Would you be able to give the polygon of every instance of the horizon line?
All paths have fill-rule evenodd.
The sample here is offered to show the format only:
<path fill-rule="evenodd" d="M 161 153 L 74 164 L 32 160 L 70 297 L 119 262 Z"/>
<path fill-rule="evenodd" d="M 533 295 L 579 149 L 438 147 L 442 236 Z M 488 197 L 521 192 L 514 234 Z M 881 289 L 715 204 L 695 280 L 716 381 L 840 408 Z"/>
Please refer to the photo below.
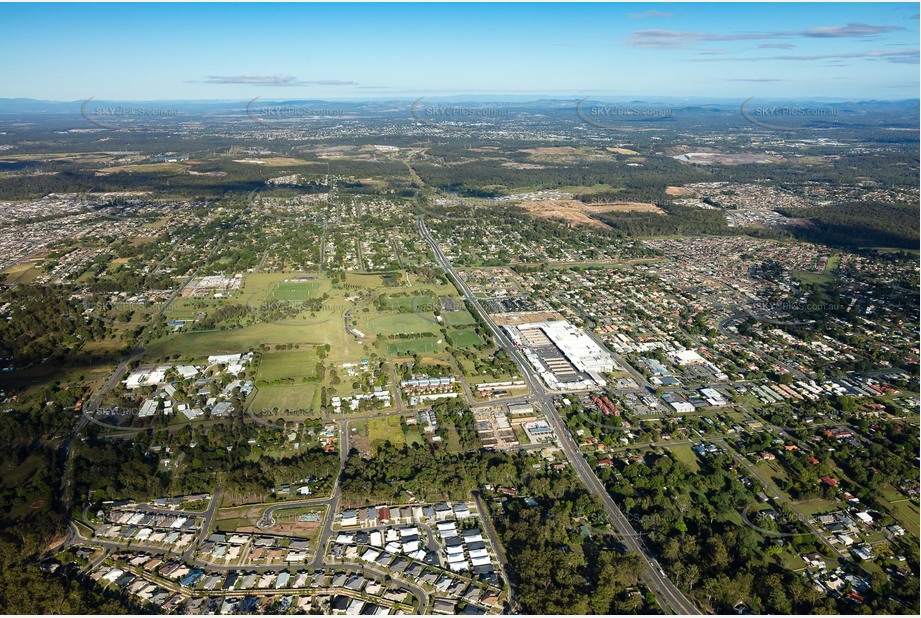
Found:
<path fill-rule="evenodd" d="M 95 97 L 68 99 L 45 99 L 29 97 L 0 97 L 0 102 L 9 102 L 13 101 L 62 104 L 83 103 L 92 100 L 108 102 L 123 102 L 128 103 L 143 102 L 210 103 L 250 103 L 257 100 L 272 101 L 371 102 L 417 102 L 425 99 L 440 100 L 467 98 L 478 99 L 482 102 L 502 102 L 489 100 L 488 97 L 515 98 L 522 102 L 598 100 L 599 97 L 608 97 L 604 100 L 668 99 L 673 101 L 704 102 L 736 102 L 754 98 L 766 101 L 779 100 L 823 101 L 849 103 L 880 102 L 908 102 L 921 100 L 919 96 L 895 97 L 832 97 L 809 95 L 761 95 L 706 97 L 702 96 L 601 94 L 587 95 L 583 93 L 564 95 L 549 95 L 539 94 L 527 95 L 497 93 L 484 94 L 430 95 L 396 95 L 388 97 L 346 97 L 324 98 L 306 96 L 302 97 L 267 97 L 259 96 L 252 98 L 167 98 L 161 99 L 139 98 Z"/>

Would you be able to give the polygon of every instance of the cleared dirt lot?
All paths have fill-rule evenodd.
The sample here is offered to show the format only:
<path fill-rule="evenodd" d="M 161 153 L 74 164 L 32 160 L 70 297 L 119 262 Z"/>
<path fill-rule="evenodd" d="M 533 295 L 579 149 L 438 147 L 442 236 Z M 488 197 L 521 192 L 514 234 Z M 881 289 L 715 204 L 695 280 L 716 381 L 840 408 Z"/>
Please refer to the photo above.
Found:
<path fill-rule="evenodd" d="M 235 163 L 262 165 L 269 167 L 304 166 L 309 166 L 318 165 L 317 163 L 304 160 L 287 157 L 270 157 L 266 158 L 233 159 Z"/>
<path fill-rule="evenodd" d="M 526 149 L 522 149 L 521 152 L 539 156 L 551 156 L 572 155 L 585 154 L 585 150 L 563 145 L 562 147 L 539 147 Z"/>
<path fill-rule="evenodd" d="M 507 325 L 513 325 L 536 323 L 547 321 L 562 320 L 566 319 L 563 315 L 557 312 L 518 312 L 514 313 L 493 314 L 491 317 L 498 326 Z"/>
<path fill-rule="evenodd" d="M 627 155 L 639 155 L 638 152 L 630 149 L 615 147 L 609 147 L 605 150 L 618 154 Z"/>
<path fill-rule="evenodd" d="M 608 203 L 586 204 L 578 200 L 547 200 L 543 201 L 529 201 L 518 204 L 532 215 L 540 218 L 551 219 L 555 218 L 578 224 L 602 228 L 608 228 L 604 223 L 590 216 L 591 214 L 613 212 L 648 212 L 660 214 L 665 213 L 654 204 L 633 202 L 614 202 Z"/>

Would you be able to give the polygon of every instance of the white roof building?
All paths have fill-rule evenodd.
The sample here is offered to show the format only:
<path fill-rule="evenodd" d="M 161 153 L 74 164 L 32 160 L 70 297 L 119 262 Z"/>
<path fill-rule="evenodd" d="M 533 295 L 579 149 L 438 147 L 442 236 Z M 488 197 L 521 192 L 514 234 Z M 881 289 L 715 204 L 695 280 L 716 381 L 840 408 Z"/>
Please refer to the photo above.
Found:
<path fill-rule="evenodd" d="M 152 416 L 156 413 L 159 403 L 156 399 L 146 399 L 142 405 L 138 414 L 138 418 L 144 418 Z"/>
<path fill-rule="evenodd" d="M 700 354 L 693 350 L 681 350 L 673 354 L 673 357 L 679 365 L 696 364 L 701 364 L 706 362 L 704 358 Z"/>
<path fill-rule="evenodd" d="M 199 373 L 199 369 L 194 366 L 188 365 L 179 365 L 174 368 L 180 375 L 183 379 L 188 379 L 193 377 Z"/>
<path fill-rule="evenodd" d="M 584 372 L 607 373 L 615 370 L 617 365 L 613 357 L 581 329 L 566 321 L 559 320 L 518 326 L 519 330 L 531 328 L 539 328 L 543 332 L 577 369 Z"/>

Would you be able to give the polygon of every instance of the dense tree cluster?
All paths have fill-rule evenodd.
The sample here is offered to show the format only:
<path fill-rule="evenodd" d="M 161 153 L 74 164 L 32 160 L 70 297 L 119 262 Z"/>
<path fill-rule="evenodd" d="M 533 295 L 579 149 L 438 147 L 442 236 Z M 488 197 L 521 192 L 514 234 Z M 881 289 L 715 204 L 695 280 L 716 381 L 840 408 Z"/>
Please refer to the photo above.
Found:
<path fill-rule="evenodd" d="M 640 460 L 627 463 L 617 472 L 609 470 L 602 474 L 608 490 L 622 506 L 637 529 L 647 534 L 648 541 L 673 581 L 705 607 L 721 613 L 729 612 L 740 600 L 758 613 L 852 613 L 856 607 L 888 613 L 901 613 L 901 602 L 891 597 L 895 589 L 885 577 L 874 579 L 874 592 L 866 605 L 856 606 L 844 600 L 837 600 L 816 590 L 810 582 L 786 569 L 773 558 L 785 550 L 776 537 L 764 534 L 753 526 L 739 524 L 739 513 L 754 504 L 752 490 L 741 482 L 731 458 L 723 454 L 701 459 L 701 469 L 696 475 L 669 455 L 650 455 Z M 821 549 L 819 541 L 789 523 L 786 531 L 795 535 L 787 538 L 794 551 L 804 553 Z M 910 578 L 902 584 L 915 593 L 899 597 L 917 602 L 917 578 Z M 758 519 L 758 528 L 775 526 L 773 521 Z M 794 522 L 795 518 L 787 512 L 779 521 Z"/>
<path fill-rule="evenodd" d="M 834 204 L 811 208 L 783 209 L 778 210 L 781 214 L 790 217 L 811 219 L 813 225 L 809 227 L 799 227 L 794 230 L 795 235 L 808 241 L 840 246 L 879 246 L 917 249 L 919 236 L 918 204 L 907 205 L 872 203 L 847 203 L 845 204 Z"/>
<path fill-rule="evenodd" d="M 330 487 L 339 467 L 337 453 L 325 453 L 320 447 L 307 447 L 295 455 L 273 456 L 267 446 L 272 443 L 283 444 L 287 442 L 279 429 L 267 429 L 238 420 L 216 423 L 204 431 L 193 431 L 187 426 L 173 434 L 149 431 L 138 434 L 130 445 L 111 440 L 89 439 L 76 447 L 73 459 L 75 505 L 92 496 L 92 500 L 128 498 L 147 499 L 160 496 L 210 492 L 217 484 L 232 494 L 266 494 L 273 485 L 314 478 L 319 492 Z M 170 458 L 179 462 L 175 470 L 167 469 L 160 465 L 160 450 L 150 446 L 171 446 Z"/>
<path fill-rule="evenodd" d="M 5 293 L 3 299 L 9 303 L 5 318 L 0 321 L 0 359 L 10 359 L 15 366 L 27 366 L 48 359 L 61 361 L 70 356 L 86 342 L 105 337 L 107 324 L 99 320 L 88 320 L 82 314 L 82 305 L 71 300 L 68 290 L 49 286 L 19 285 Z"/>

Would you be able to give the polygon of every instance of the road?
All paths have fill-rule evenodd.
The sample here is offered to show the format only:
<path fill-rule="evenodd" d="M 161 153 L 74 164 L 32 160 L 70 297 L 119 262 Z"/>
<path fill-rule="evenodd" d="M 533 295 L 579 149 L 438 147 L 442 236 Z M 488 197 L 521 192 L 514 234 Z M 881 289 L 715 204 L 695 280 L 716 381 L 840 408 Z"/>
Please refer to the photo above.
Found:
<path fill-rule="evenodd" d="M 91 570 L 100 565 L 110 551 L 121 551 L 127 548 L 138 551 L 148 551 L 153 554 L 170 555 L 180 558 L 187 564 L 213 572 L 245 571 L 258 573 L 288 569 L 297 565 L 283 564 L 249 565 L 244 567 L 237 565 L 215 565 L 193 556 L 196 550 L 210 534 L 214 516 L 220 503 L 221 487 L 216 487 L 208 509 L 203 513 L 190 513 L 204 518 L 198 536 L 184 551 L 180 552 L 159 546 L 132 543 L 128 546 L 124 543 L 84 537 L 75 523 L 71 523 L 65 544 L 83 544 L 101 548 L 103 553 L 92 561 L 87 571 Z M 332 526 L 338 507 L 341 494 L 337 481 L 331 497 L 281 503 L 269 506 L 267 512 L 280 508 L 328 505 L 326 516 L 315 555 L 309 566 L 316 570 L 330 568 L 341 568 L 347 570 L 358 571 L 382 581 L 390 580 L 410 591 L 420 601 L 419 614 L 427 614 L 430 610 L 430 595 L 413 583 L 362 564 L 324 562 L 326 545 L 332 533 Z M 140 504 L 138 510 L 158 510 Z"/>
<path fill-rule="evenodd" d="M 495 552 L 504 580 L 510 583 L 509 572 L 507 561 L 505 554 L 504 547 L 501 543 L 497 533 L 494 528 L 493 524 L 488 515 L 489 512 L 481 496 L 479 491 L 473 491 L 472 495 L 476 503 L 482 524 L 482 528 L 486 533 Z M 513 587 L 509 584 L 508 591 L 509 589 L 508 607 L 512 612 L 517 613 L 517 604 L 515 600 Z"/>
<path fill-rule="evenodd" d="M 259 264 L 257 266 L 254 270 L 254 272 L 260 273 L 262 272 L 270 250 L 265 250 Z"/>
<path fill-rule="evenodd" d="M 82 409 L 82 415 L 74 429 L 61 445 L 64 451 L 64 474 L 62 474 L 60 489 L 60 499 L 68 511 L 71 506 L 68 502 L 70 478 L 67 470 L 71 460 L 74 441 L 88 422 L 97 422 L 104 426 L 108 426 L 92 416 L 98 407 L 100 401 L 104 395 L 117 385 L 132 362 L 143 354 L 145 350 L 143 346 L 144 338 L 150 325 L 159 323 L 165 312 L 183 290 L 198 274 L 204 266 L 199 266 L 186 281 L 183 285 L 177 287 L 146 324 L 142 332 L 138 334 L 137 342 L 128 355 L 117 367 L 100 389 L 93 394 L 85 403 Z M 208 254 L 209 258 L 215 254 L 222 244 L 219 240 Z"/>
<path fill-rule="evenodd" d="M 558 436 L 562 450 L 585 485 L 601 502 L 628 549 L 642 557 L 647 567 L 646 579 L 650 588 L 658 597 L 662 610 L 680 614 L 699 615 L 700 611 L 665 575 L 659 564 L 625 516 L 617 506 L 584 458 L 561 418 L 543 384 L 531 366 L 481 306 L 479 301 L 456 271 L 426 227 L 424 216 L 420 215 L 416 219 L 419 231 L 430 247 L 438 263 L 455 282 L 464 297 L 480 315 L 493 334 L 496 341 L 518 365 L 532 393 L 532 402 L 539 407 Z"/>
<path fill-rule="evenodd" d="M 805 516 L 800 513 L 791 502 L 787 500 L 783 492 L 779 490 L 774 483 L 763 475 L 743 456 L 738 453 L 723 439 L 714 440 L 755 478 L 761 483 L 765 490 L 770 492 L 789 507 L 791 512 L 796 516 L 798 520 L 806 526 L 814 536 L 835 554 L 839 559 L 850 562 L 849 557 L 840 551 L 835 545 L 828 541 L 824 534 Z"/>
<path fill-rule="evenodd" d="M 466 284 L 459 276 L 425 226 L 424 217 L 420 215 L 417 219 L 420 233 L 430 246 L 437 260 L 448 275 L 453 278 L 461 292 L 483 319 L 497 342 L 518 365 L 530 390 L 530 399 L 545 415 L 559 437 L 562 450 L 588 489 L 598 497 L 627 547 L 642 557 L 647 565 L 646 578 L 650 588 L 657 596 L 664 611 L 685 614 L 700 614 L 698 610 L 664 574 L 636 531 L 611 498 L 598 478 L 584 459 L 553 404 L 551 397 L 531 367 L 505 335 L 495 324 Z M 311 566 L 316 569 L 337 566 L 324 561 L 326 547 L 332 534 L 332 528 L 341 498 L 340 479 L 336 479 L 331 496 L 326 500 L 310 500 L 312 504 L 328 504 L 326 516 L 318 538 L 318 545 Z M 89 419 L 87 415 L 94 409 L 102 395 L 117 384 L 131 362 L 143 352 L 140 342 L 120 365 L 85 409 L 85 414 L 70 437 L 66 452 L 69 459 L 72 442 Z M 193 558 L 194 550 L 209 536 L 215 512 L 220 501 L 220 489 L 218 486 L 207 511 L 203 515 L 203 524 L 197 538 L 180 556 L 189 563 L 213 569 L 218 567 Z M 350 419 L 339 419 L 341 460 L 344 465 L 348 453 L 348 423 Z M 422 614 L 428 611 L 429 595 L 407 582 L 399 582 L 420 598 Z M 93 544 L 108 549 L 124 548 L 123 544 L 106 542 L 94 539 Z M 487 534 L 498 551 L 501 546 L 493 531 L 487 527 Z M 361 571 L 381 577 L 386 574 L 360 564 Z M 182 285 L 160 309 L 160 316 L 181 291 Z M 256 570 L 276 569 L 279 565 L 266 565 Z M 506 565 L 502 560 L 503 573 L 508 580 Z M 227 566 L 220 570 L 239 569 L 235 566 Z M 150 549 L 163 552 L 163 547 Z M 401 409 L 394 414 L 404 414 Z"/>

